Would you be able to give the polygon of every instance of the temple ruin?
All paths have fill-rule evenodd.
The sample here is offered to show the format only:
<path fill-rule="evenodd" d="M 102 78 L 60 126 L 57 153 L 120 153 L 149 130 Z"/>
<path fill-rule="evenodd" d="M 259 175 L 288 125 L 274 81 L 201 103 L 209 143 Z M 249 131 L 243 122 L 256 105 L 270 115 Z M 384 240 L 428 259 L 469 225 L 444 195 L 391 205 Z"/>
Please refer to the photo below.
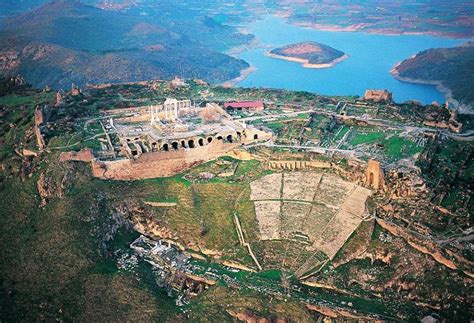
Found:
<path fill-rule="evenodd" d="M 210 102 L 205 107 L 196 106 L 189 100 L 179 100 L 169 97 L 163 104 L 119 109 L 103 110 L 101 124 L 106 133 L 106 139 L 101 144 L 103 149 L 95 154 L 93 164 L 93 172 L 96 177 L 124 180 L 171 176 L 200 163 L 217 158 L 240 146 L 268 140 L 272 138 L 272 132 L 266 129 L 249 126 L 244 123 L 232 119 L 221 106 Z"/>

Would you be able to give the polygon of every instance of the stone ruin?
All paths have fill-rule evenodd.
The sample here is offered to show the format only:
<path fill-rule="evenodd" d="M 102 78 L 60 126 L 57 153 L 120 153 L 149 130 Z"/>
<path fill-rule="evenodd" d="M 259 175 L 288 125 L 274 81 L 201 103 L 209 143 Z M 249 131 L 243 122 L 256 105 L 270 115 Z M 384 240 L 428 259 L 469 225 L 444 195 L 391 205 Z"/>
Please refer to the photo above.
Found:
<path fill-rule="evenodd" d="M 380 162 L 375 160 L 369 160 L 368 163 L 366 170 L 365 177 L 365 185 L 372 188 L 376 191 L 377 191 L 384 188 L 385 186 L 383 170 L 382 170 Z"/>
<path fill-rule="evenodd" d="M 254 181 L 250 184 L 251 188 L 250 200 L 254 202 L 259 232 L 259 237 L 261 241 L 284 240 L 291 244 L 297 245 L 315 255 L 306 260 L 299 268 L 293 268 L 297 277 L 301 277 L 313 268 L 320 266 L 323 262 L 334 257 L 367 215 L 365 203 L 372 191 L 356 184 L 346 181 L 334 174 L 310 171 L 297 171 L 293 172 L 283 171 L 285 172 L 267 175 Z"/>
<path fill-rule="evenodd" d="M 59 89 L 56 93 L 55 98 L 55 106 L 59 106 L 63 104 L 64 102 L 64 91 L 60 90 Z"/>
<path fill-rule="evenodd" d="M 316 169 L 321 168 L 323 169 L 326 168 L 331 168 L 334 166 L 329 162 L 318 161 L 310 160 L 312 161 L 300 160 L 269 160 L 264 165 L 266 169 L 270 169 L 274 170 L 278 169 L 285 170 Z"/>
<path fill-rule="evenodd" d="M 82 93 L 81 92 L 80 88 L 73 83 L 71 85 L 71 91 L 68 93 L 72 96 L 77 96 Z"/>
<path fill-rule="evenodd" d="M 183 87 L 187 86 L 186 82 L 177 76 L 175 76 L 175 78 L 169 82 L 169 86 L 172 88 L 176 88 Z"/>
<path fill-rule="evenodd" d="M 150 124 L 154 124 L 160 121 L 160 119 L 170 121 L 176 121 L 178 118 L 178 110 L 185 109 L 190 109 L 192 106 L 191 100 L 180 100 L 167 98 L 162 105 L 157 105 L 149 106 L 150 120 Z"/>
<path fill-rule="evenodd" d="M 463 124 L 457 120 L 457 110 L 451 110 L 447 104 L 445 107 L 448 111 L 450 115 L 448 121 L 442 120 L 433 120 L 432 118 L 428 117 L 423 121 L 423 124 L 427 126 L 436 128 L 441 129 L 447 129 L 454 133 L 461 133 L 462 131 Z"/>
<path fill-rule="evenodd" d="M 459 133 L 463 130 L 462 129 L 463 124 L 457 120 L 457 110 L 450 110 L 450 117 L 448 122 L 448 126 L 451 132 L 458 133 Z"/>
<path fill-rule="evenodd" d="M 169 98 L 163 104 L 147 106 L 105 110 L 103 120 L 107 120 L 103 126 L 106 131 L 106 140 L 102 140 L 102 151 L 94 152 L 94 157 L 92 164 L 93 174 L 100 178 L 127 180 L 169 176 L 174 175 L 200 163 L 220 157 L 238 147 L 247 145 L 271 139 L 273 135 L 271 131 L 254 127 L 232 119 L 219 105 L 211 103 L 204 107 L 197 107 L 189 100 L 180 100 Z M 207 109 L 211 109 L 219 116 L 214 118 L 203 118 L 203 112 Z"/>
<path fill-rule="evenodd" d="M 366 89 L 364 96 L 364 100 L 378 102 L 392 102 L 393 98 L 392 93 L 387 90 L 376 90 L 368 89 L 367 91 Z"/>
<path fill-rule="evenodd" d="M 35 108 L 34 117 L 34 130 L 35 136 L 37 140 L 37 144 L 40 150 L 45 149 L 46 145 L 42 131 L 51 116 L 51 109 L 49 106 L 45 105 L 46 106 L 40 107 L 39 106 Z"/>

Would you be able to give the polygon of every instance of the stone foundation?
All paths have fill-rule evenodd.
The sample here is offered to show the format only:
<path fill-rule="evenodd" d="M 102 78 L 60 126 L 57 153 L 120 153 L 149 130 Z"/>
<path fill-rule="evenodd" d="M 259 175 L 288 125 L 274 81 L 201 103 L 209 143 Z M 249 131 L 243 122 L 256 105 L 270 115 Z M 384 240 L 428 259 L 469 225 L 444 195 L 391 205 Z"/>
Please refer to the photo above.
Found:
<path fill-rule="evenodd" d="M 126 159 L 110 161 L 100 161 L 94 160 L 92 163 L 92 171 L 94 176 L 104 179 L 125 180 L 131 180 L 173 176 L 196 165 L 222 156 L 241 145 L 238 143 L 225 143 L 216 140 L 207 145 L 173 151 L 159 151 L 142 154 L 138 159 Z"/>
<path fill-rule="evenodd" d="M 93 153 L 91 149 L 83 149 L 78 152 L 73 151 L 69 152 L 63 152 L 61 153 L 59 158 L 61 162 L 68 161 L 92 162 L 94 159 Z"/>
<path fill-rule="evenodd" d="M 265 165 L 267 169 L 274 169 L 295 170 L 313 168 L 332 168 L 333 166 L 330 162 L 314 161 L 308 161 L 288 160 L 274 160 L 268 161 Z"/>

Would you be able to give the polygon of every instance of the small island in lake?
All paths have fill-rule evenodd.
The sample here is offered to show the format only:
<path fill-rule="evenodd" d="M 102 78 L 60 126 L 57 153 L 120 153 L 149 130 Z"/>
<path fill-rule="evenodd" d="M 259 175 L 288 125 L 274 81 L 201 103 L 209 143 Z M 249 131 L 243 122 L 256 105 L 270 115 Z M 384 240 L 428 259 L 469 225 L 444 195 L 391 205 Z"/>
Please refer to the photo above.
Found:
<path fill-rule="evenodd" d="M 266 53 L 268 56 L 280 59 L 302 63 L 303 67 L 312 68 L 326 68 L 331 67 L 348 58 L 348 56 L 343 52 L 326 45 L 316 42 L 309 41 L 307 42 L 302 42 L 288 45 L 274 49 Z"/>

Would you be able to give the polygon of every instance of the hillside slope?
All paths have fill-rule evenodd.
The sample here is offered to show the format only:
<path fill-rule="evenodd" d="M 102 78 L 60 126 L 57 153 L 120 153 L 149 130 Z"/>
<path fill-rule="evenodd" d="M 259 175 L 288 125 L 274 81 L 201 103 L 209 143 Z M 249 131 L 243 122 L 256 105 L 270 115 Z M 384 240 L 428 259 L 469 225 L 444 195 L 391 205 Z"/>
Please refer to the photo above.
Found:
<path fill-rule="evenodd" d="M 137 81 L 147 79 L 168 79 L 178 75 L 188 78 L 198 77 L 211 82 L 220 82 L 237 77 L 242 69 L 249 67 L 246 62 L 231 57 L 213 49 L 212 42 L 205 43 L 178 31 L 179 28 L 171 28 L 171 21 L 154 16 L 145 16 L 134 13 L 111 12 L 85 5 L 75 1 L 55 1 L 19 16 L 7 19 L 3 22 L 0 34 L 0 75 L 22 74 L 31 84 L 41 87 L 47 85 L 60 88 L 69 87 L 71 82 L 81 85 L 88 83 Z M 249 37 L 230 37 L 236 33 L 234 29 L 202 17 L 193 21 L 193 25 L 205 24 L 211 27 L 203 28 L 205 34 L 216 34 L 216 47 L 226 49 L 221 37 L 228 37 L 233 40 L 229 45 L 233 46 L 246 41 Z M 172 16 L 173 6 L 167 6 L 167 15 Z"/>
<path fill-rule="evenodd" d="M 470 42 L 461 46 L 450 48 L 431 49 L 418 53 L 415 57 L 405 60 L 399 64 L 392 70 L 392 74 L 397 78 L 403 81 L 412 82 L 438 83 L 451 91 L 453 98 L 463 104 L 473 106 L 474 102 L 474 93 L 472 89 L 474 86 L 474 42 Z"/>

